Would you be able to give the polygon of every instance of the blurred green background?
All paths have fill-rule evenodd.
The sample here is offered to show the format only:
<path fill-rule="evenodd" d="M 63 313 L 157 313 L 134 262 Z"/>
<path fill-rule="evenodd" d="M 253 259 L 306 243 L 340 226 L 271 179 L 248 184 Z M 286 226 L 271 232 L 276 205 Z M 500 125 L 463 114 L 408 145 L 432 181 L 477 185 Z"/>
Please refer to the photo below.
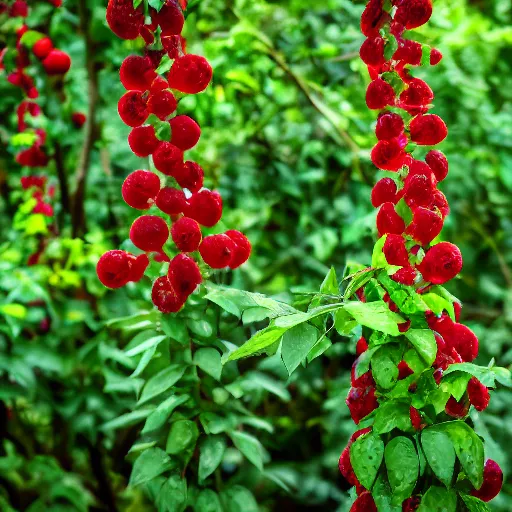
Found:
<path fill-rule="evenodd" d="M 28 23 L 46 29 L 57 46 L 71 54 L 73 64 L 58 95 L 34 65 L 51 144 L 60 143 L 71 194 L 77 186 L 77 171 L 84 138 L 83 131 L 68 128 L 71 111 L 88 111 L 91 74 L 86 68 L 85 39 L 90 38 L 94 83 L 97 88 L 96 120 L 86 181 L 86 230 L 83 238 L 72 238 L 70 217 L 56 198 L 59 236 L 38 229 L 32 215 L 22 210 L 26 198 L 18 187 L 22 171 L 14 162 L 15 108 L 22 96 L 0 75 L 0 177 L 2 193 L 0 204 L 0 400 L 0 510 L 153 510 L 138 491 L 126 488 L 131 465 L 123 458 L 134 440 L 134 429 L 108 430 L 102 424 L 132 409 L 134 390 L 123 388 L 115 348 L 125 339 L 114 321 L 150 310 L 150 279 L 115 292 L 104 291 L 95 274 L 95 262 L 107 248 L 131 249 L 127 230 L 138 213 L 124 204 L 119 190 L 126 175 L 144 164 L 131 153 L 126 142 L 128 130 L 117 117 L 117 101 L 124 91 L 116 75 L 125 56 L 142 48 L 141 43 L 117 40 L 104 23 L 106 1 L 86 0 L 86 34 L 81 27 L 77 0 L 66 0 L 60 10 L 42 2 L 34 3 Z M 375 237 L 374 212 L 369 199 L 372 185 L 379 177 L 369 159 L 376 115 L 368 110 L 363 97 L 369 77 L 357 54 L 363 38 L 358 29 L 364 2 L 345 0 L 203 0 L 191 3 L 185 30 L 189 51 L 207 56 L 215 71 L 213 85 L 203 94 L 183 100 L 180 113 L 190 113 L 202 127 L 201 143 L 189 155 L 204 165 L 207 186 L 220 189 L 225 202 L 224 227 L 245 231 L 255 247 L 251 261 L 240 270 L 215 276 L 217 282 L 298 303 L 302 292 L 316 290 L 332 264 L 340 276 L 347 261 L 369 262 Z M 449 137 L 440 147 L 450 159 L 450 174 L 441 187 L 452 207 L 442 237 L 460 246 L 465 262 L 463 276 L 448 288 L 464 302 L 462 319 L 480 336 L 481 351 L 477 363 L 486 365 L 493 356 L 500 366 L 512 365 L 512 0 L 436 0 L 432 21 L 416 33 L 418 39 L 440 49 L 445 57 L 438 66 L 414 72 L 430 84 L 436 95 L 434 109 L 449 125 Z M 293 490 L 287 492 L 233 455 L 225 464 L 225 475 L 250 489 L 262 510 L 346 511 L 349 506 L 347 487 L 337 472 L 337 459 L 354 428 L 344 403 L 355 346 L 345 338 L 331 347 L 324 356 L 294 374 L 291 381 L 275 359 L 251 359 L 240 366 L 244 374 L 265 376 L 267 385 L 249 386 L 242 400 L 248 409 L 267 420 L 275 431 L 258 430 L 258 438 L 269 454 L 268 469 Z M 487 440 L 487 455 L 500 463 L 507 476 L 512 472 L 512 390 L 494 391 L 488 411 L 473 418 L 477 431 Z M 508 479 L 501 495 L 490 506 L 496 512 L 512 511 L 512 482 Z M 226 320 L 226 339 L 241 344 L 249 331 L 231 319 Z M 40 265 L 29 267 L 25 263 L 43 238 L 47 246 Z M 47 174 L 58 185 L 53 161 Z"/>

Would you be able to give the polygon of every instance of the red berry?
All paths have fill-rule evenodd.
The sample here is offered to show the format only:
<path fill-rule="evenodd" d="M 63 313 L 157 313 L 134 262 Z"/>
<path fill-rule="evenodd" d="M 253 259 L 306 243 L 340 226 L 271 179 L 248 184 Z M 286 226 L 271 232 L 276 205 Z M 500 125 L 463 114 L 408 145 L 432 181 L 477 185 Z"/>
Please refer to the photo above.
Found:
<path fill-rule="evenodd" d="M 160 180 L 158 176 L 152 172 L 141 170 L 137 170 L 130 174 L 125 180 L 122 186 L 122 196 L 126 203 L 133 208 L 144 210 L 149 209 L 154 202 L 160 190 Z"/>
<path fill-rule="evenodd" d="M 181 300 L 185 301 L 196 288 L 202 282 L 202 278 L 200 270 L 196 262 L 190 257 L 184 254 L 179 254 L 170 262 L 168 274 L 169 281 Z"/>
<path fill-rule="evenodd" d="M 211 268 L 218 269 L 224 268 L 230 265 L 236 252 L 237 248 L 234 242 L 226 234 L 219 234 L 217 235 L 211 235 L 204 238 L 199 248 L 200 253 L 205 263 L 211 267 Z"/>
<path fill-rule="evenodd" d="M 41 60 L 47 57 L 50 52 L 53 48 L 52 40 L 48 37 L 43 37 L 35 43 L 32 48 L 32 51 L 37 58 Z"/>
<path fill-rule="evenodd" d="M 421 430 L 422 422 L 421 414 L 418 410 L 411 406 L 410 409 L 410 417 L 411 423 L 414 429 L 414 430 L 418 431 Z"/>
<path fill-rule="evenodd" d="M 418 495 L 413 497 L 409 498 L 403 502 L 402 507 L 402 512 L 415 512 L 419 507 L 421 503 L 421 499 Z"/>
<path fill-rule="evenodd" d="M 361 337 L 358 341 L 356 345 L 356 355 L 359 356 L 363 353 L 368 349 L 368 344 L 365 338 L 363 337 Z"/>
<path fill-rule="evenodd" d="M 169 187 L 166 187 L 161 189 L 156 198 L 156 206 L 163 212 L 169 215 L 177 215 L 183 213 L 187 206 L 186 198 L 182 190 Z"/>
<path fill-rule="evenodd" d="M 198 192 L 203 187 L 204 177 L 204 172 L 201 166 L 195 162 L 187 161 L 181 166 L 177 168 L 173 174 L 173 176 L 181 187 L 189 190 L 193 193 Z"/>
<path fill-rule="evenodd" d="M 476 378 L 472 377 L 468 384 L 467 390 L 470 403 L 474 406 L 477 411 L 484 411 L 488 407 L 490 400 L 490 396 L 488 388 L 484 385 Z"/>
<path fill-rule="evenodd" d="M 109 251 L 102 255 L 97 264 L 97 274 L 99 279 L 104 286 L 114 289 L 119 288 L 125 285 L 130 281 L 131 271 L 131 260 L 130 256 L 126 251 L 114 250 L 113 251 Z"/>
<path fill-rule="evenodd" d="M 459 323 L 453 323 L 451 327 L 446 329 L 440 333 L 443 337 L 448 347 L 454 348 L 461 357 L 464 362 L 472 362 L 477 357 L 479 348 L 479 342 L 477 337 L 471 329 L 464 325 Z"/>
<path fill-rule="evenodd" d="M 435 150 L 431 150 L 425 157 L 426 162 L 433 172 L 438 182 L 443 181 L 446 177 L 448 173 L 449 167 L 448 161 L 445 155 L 441 151 Z"/>
<path fill-rule="evenodd" d="M 153 154 L 153 161 L 156 168 L 158 170 L 164 174 L 169 176 L 173 176 L 175 171 L 179 171 L 183 165 L 183 152 L 178 148 L 169 142 L 161 142 Z"/>
<path fill-rule="evenodd" d="M 432 172 L 428 175 L 422 174 L 417 174 L 409 175 L 405 181 L 404 192 L 404 199 L 408 206 L 413 209 L 419 206 L 429 206 L 432 202 L 433 198 L 434 188 L 432 181 Z"/>
<path fill-rule="evenodd" d="M 441 52 L 437 49 L 433 48 L 431 51 L 430 58 L 430 65 L 434 66 L 436 65 L 442 60 L 443 56 Z"/>
<path fill-rule="evenodd" d="M 356 500 L 352 506 L 349 512 L 378 512 L 378 511 L 371 493 L 366 491 L 361 494 Z"/>
<path fill-rule="evenodd" d="M 40 148 L 35 145 L 25 150 L 24 150 L 17 154 L 15 159 L 17 163 L 23 166 L 32 167 L 45 167 L 48 163 L 48 157 L 44 151 Z"/>
<path fill-rule="evenodd" d="M 442 284 L 454 278 L 462 269 L 463 264 L 462 260 L 462 256 L 457 246 L 448 242 L 442 242 L 435 245 L 428 250 L 423 260 L 418 268 L 422 274 L 425 281 L 435 284 Z"/>
<path fill-rule="evenodd" d="M 390 178 L 383 178 L 378 181 L 372 189 L 371 198 L 372 205 L 375 207 L 379 207 L 386 202 L 396 203 L 396 197 L 397 187 L 395 182 Z"/>
<path fill-rule="evenodd" d="M 189 205 L 186 211 L 187 216 L 194 219 L 202 225 L 208 227 L 214 226 L 220 219 L 222 215 L 222 198 L 218 192 L 207 190 L 204 190 L 192 195 L 189 200 Z"/>
<path fill-rule="evenodd" d="M 163 78 L 159 76 L 156 76 L 154 80 L 152 82 L 150 86 L 150 90 L 151 94 L 155 94 L 164 90 L 170 89 L 169 88 L 169 86 L 168 81 Z"/>
<path fill-rule="evenodd" d="M 189 94 L 195 94 L 201 92 L 206 89 L 212 79 L 213 71 L 209 63 L 204 57 L 191 54 L 188 54 L 176 59 L 172 66 L 168 76 L 170 87 L 179 91 Z"/>
<path fill-rule="evenodd" d="M 384 113 L 380 114 L 377 120 L 376 131 L 376 135 L 379 140 L 390 140 L 399 137 L 403 133 L 404 129 L 404 122 L 401 116 L 395 113 L 389 112 Z"/>
<path fill-rule="evenodd" d="M 118 112 L 123 122 L 130 127 L 136 127 L 141 125 L 145 122 L 149 115 L 149 112 L 147 108 L 147 103 L 142 93 L 138 91 L 129 91 L 121 97 L 118 103 Z"/>
<path fill-rule="evenodd" d="M 185 301 L 183 299 L 174 288 L 166 275 L 158 278 L 153 284 L 152 293 L 152 300 L 155 306 L 163 313 L 177 313 L 183 306 Z"/>
<path fill-rule="evenodd" d="M 452 395 L 448 401 L 445 407 L 445 412 L 450 416 L 458 419 L 462 419 L 466 417 L 469 411 L 470 404 L 466 396 L 463 396 L 460 401 L 457 401 Z"/>
<path fill-rule="evenodd" d="M 185 49 L 186 45 L 185 39 L 178 35 L 173 35 L 169 36 L 163 35 L 161 37 L 162 46 L 167 53 L 170 59 L 175 59 L 179 57 L 185 53 Z"/>
<path fill-rule="evenodd" d="M 390 105 L 394 105 L 395 101 L 395 93 L 393 87 L 381 78 L 377 78 L 370 83 L 367 89 L 366 96 L 366 101 L 368 108 L 378 110 L 382 109 Z"/>
<path fill-rule="evenodd" d="M 503 483 L 503 473 L 499 465 L 494 460 L 489 459 L 485 462 L 483 477 L 483 483 L 480 489 L 471 491 L 472 496 L 476 497 L 485 502 L 489 502 L 497 496 L 501 490 Z"/>
<path fill-rule="evenodd" d="M 146 253 L 138 256 L 130 255 L 132 263 L 131 267 L 130 278 L 130 282 L 139 282 L 143 277 L 146 270 L 149 265 L 149 259 Z"/>
<path fill-rule="evenodd" d="M 443 225 L 443 219 L 436 213 L 423 207 L 419 207 L 414 210 L 413 219 L 411 223 L 406 230 L 406 234 L 410 235 L 413 239 L 423 246 L 428 244 L 438 236 L 442 229 Z"/>
<path fill-rule="evenodd" d="M 166 89 L 150 94 L 148 101 L 148 106 L 149 112 L 156 115 L 159 119 L 164 120 L 172 114 L 176 110 L 177 106 L 177 102 L 174 96 L 171 91 Z"/>
<path fill-rule="evenodd" d="M 152 83 L 157 76 L 150 58 L 135 55 L 127 56 L 120 67 L 120 79 L 124 87 L 129 90 L 144 92 L 150 89 Z"/>
<path fill-rule="evenodd" d="M 408 112 L 413 115 L 426 112 L 428 110 L 428 106 L 433 100 L 435 98 L 432 90 L 422 79 L 414 78 L 409 81 L 407 89 L 401 93 L 400 98 L 401 106 Z"/>
<path fill-rule="evenodd" d="M 25 176 L 20 178 L 20 182 L 23 189 L 26 190 L 33 187 L 35 188 L 44 189 L 46 185 L 47 180 L 46 176 Z"/>
<path fill-rule="evenodd" d="M 153 21 L 160 26 L 163 34 L 167 36 L 172 35 L 177 35 L 181 34 L 184 24 L 184 17 L 180 8 L 175 0 L 167 0 L 158 13 L 155 12 L 152 16 Z"/>
<path fill-rule="evenodd" d="M 429 114 L 427 115 L 418 115 L 410 122 L 410 133 L 412 141 L 419 145 L 433 146 L 443 141 L 447 137 L 448 131 L 445 123 L 440 117 L 434 114 Z"/>
<path fill-rule="evenodd" d="M 84 125 L 87 119 L 86 115 L 84 113 L 80 112 L 74 112 L 71 117 L 71 119 L 75 127 L 80 128 Z"/>
<path fill-rule="evenodd" d="M 140 217 L 133 222 L 130 231 L 130 239 L 136 247 L 146 252 L 159 252 L 169 237 L 169 230 L 166 223 L 161 217 L 146 215 Z"/>
<path fill-rule="evenodd" d="M 409 0 L 401 2 L 395 15 L 395 20 L 399 23 L 405 25 L 406 29 L 410 30 L 421 26 L 428 22 L 432 14 L 432 0 Z"/>
<path fill-rule="evenodd" d="M 375 385 L 368 385 L 367 387 L 361 388 L 352 387 L 350 390 L 346 400 L 346 403 L 349 408 L 353 420 L 357 425 L 365 417 L 378 407 L 378 402 L 375 396 Z"/>
<path fill-rule="evenodd" d="M 360 49 L 360 57 L 362 61 L 369 66 L 376 67 L 382 66 L 385 62 L 384 53 L 384 49 L 385 43 L 383 38 L 379 36 L 374 38 L 367 38 L 363 43 Z"/>
<path fill-rule="evenodd" d="M 144 14 L 142 9 L 133 9 L 133 0 L 109 0 L 107 8 L 106 17 L 107 22 L 112 31 L 120 38 L 129 40 L 137 38 L 144 23 Z"/>
<path fill-rule="evenodd" d="M 409 258 L 407 250 L 405 246 L 405 241 L 401 235 L 393 234 L 387 235 L 383 250 L 386 260 L 389 265 L 405 266 L 409 266 Z"/>
<path fill-rule="evenodd" d="M 404 152 L 399 140 L 395 138 L 391 140 L 382 140 L 377 143 L 372 150 L 371 157 L 373 164 L 380 169 L 394 171 L 399 170 L 404 164 L 406 154 Z"/>
<path fill-rule="evenodd" d="M 52 49 L 43 61 L 43 66 L 45 70 L 48 75 L 62 75 L 66 73 L 70 70 L 71 64 L 71 60 L 68 54 L 62 51 L 56 49 Z"/>
<path fill-rule="evenodd" d="M 240 232 L 236 230 L 228 230 L 225 234 L 235 243 L 236 249 L 232 259 L 229 265 L 231 269 L 235 269 L 239 267 L 245 263 L 249 259 L 251 252 L 252 248 L 250 243 L 246 236 Z"/>
<path fill-rule="evenodd" d="M 362 14 L 360 27 L 365 36 L 370 37 L 379 35 L 379 30 L 389 18 L 389 16 L 383 9 L 383 0 L 370 0 Z"/>
<path fill-rule="evenodd" d="M 197 251 L 202 239 L 202 233 L 199 224 L 193 219 L 186 217 L 182 217 L 172 225 L 171 234 L 173 240 L 179 251 L 184 252 L 192 252 Z"/>
<path fill-rule="evenodd" d="M 383 236 L 385 234 L 402 234 L 405 229 L 405 224 L 403 220 L 396 212 L 393 203 L 388 202 L 382 205 L 377 215 L 377 227 L 379 236 Z"/>
<path fill-rule="evenodd" d="M 143 126 L 137 126 L 132 129 L 128 137 L 128 143 L 133 153 L 137 156 L 144 158 L 149 156 L 154 153 L 154 152 L 159 145 L 161 141 L 156 138 L 154 127 L 150 125 Z"/>
<path fill-rule="evenodd" d="M 453 302 L 454 311 L 456 322 L 459 322 L 461 314 L 462 306 L 463 305 L 459 302 L 455 301 L 456 302 Z"/>
<path fill-rule="evenodd" d="M 450 213 L 450 209 L 446 198 L 444 194 L 438 190 L 434 190 L 433 201 L 431 207 L 434 211 L 436 208 L 444 219 Z"/>
<path fill-rule="evenodd" d="M 178 147 L 184 151 L 188 150 L 194 147 L 199 140 L 201 133 L 199 125 L 192 119 L 188 116 L 184 115 L 179 115 L 170 120 L 171 132 L 171 143 Z"/>
<path fill-rule="evenodd" d="M 402 64 L 409 64 L 415 66 L 421 65 L 422 56 L 423 52 L 421 44 L 415 41 L 409 40 L 401 40 L 399 47 L 393 56 L 393 60 L 402 61 Z"/>

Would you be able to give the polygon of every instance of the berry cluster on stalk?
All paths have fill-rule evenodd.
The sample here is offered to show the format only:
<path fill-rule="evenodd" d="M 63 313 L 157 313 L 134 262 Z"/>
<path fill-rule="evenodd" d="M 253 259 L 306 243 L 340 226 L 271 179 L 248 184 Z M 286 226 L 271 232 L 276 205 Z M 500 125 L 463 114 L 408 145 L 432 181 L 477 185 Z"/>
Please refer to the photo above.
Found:
<path fill-rule="evenodd" d="M 483 447 L 471 462 L 459 450 L 469 451 L 481 441 L 470 429 L 469 413 L 471 405 L 478 411 L 485 410 L 490 400 L 488 387 L 492 382 L 481 382 L 477 376 L 484 375 L 473 362 L 478 354 L 479 342 L 475 334 L 460 321 L 461 303 L 440 286 L 456 277 L 462 270 L 463 262 L 460 250 L 452 243 L 437 240 L 449 211 L 448 202 L 439 187 L 448 174 L 448 160 L 442 152 L 432 148 L 448 137 L 447 127 L 439 115 L 429 113 L 435 95 L 427 83 L 411 74 L 414 68 L 425 64 L 435 66 L 443 57 L 438 50 L 410 39 L 407 31 L 422 26 L 432 15 L 432 0 L 370 0 L 362 14 L 361 29 L 366 38 L 360 50 L 360 57 L 368 67 L 371 80 L 366 92 L 367 108 L 379 111 L 376 127 L 377 143 L 371 153 L 371 160 L 378 169 L 390 172 L 373 187 L 371 201 L 377 212 L 377 230 L 380 238 L 374 252 L 374 261 L 384 261 L 379 277 L 354 290 L 360 303 L 383 301 L 395 316 L 398 332 L 379 326 L 378 330 L 365 330 L 357 345 L 357 359 L 352 371 L 352 385 L 346 402 L 355 423 L 366 427 L 352 436 L 339 461 L 340 472 L 358 493 L 351 512 L 433 510 L 427 506 L 443 496 L 454 501 L 446 510 L 477 510 L 476 503 L 491 501 L 501 490 L 503 475 L 497 463 L 489 459 L 483 466 Z M 448 438 L 453 446 L 461 465 L 461 473 L 443 474 L 433 455 L 435 448 L 429 441 L 435 431 L 438 444 Z M 403 464 L 403 478 L 399 480 L 393 470 L 394 463 Z M 373 452 L 373 458 L 362 467 L 365 451 Z M 465 447 L 459 448 L 461 431 L 467 439 Z M 429 362 L 427 367 L 418 362 L 417 353 Z M 414 476 L 406 475 L 408 456 Z M 377 473 L 383 461 L 387 467 L 387 474 Z M 430 486 L 433 478 L 448 488 Z M 409 418 L 398 415 L 405 408 Z M 393 461 L 393 457 L 403 457 L 403 461 Z M 430 466 L 421 465 L 425 458 Z"/>
<path fill-rule="evenodd" d="M 219 193 L 203 187 L 204 171 L 198 163 L 186 159 L 184 154 L 198 143 L 201 133 L 199 125 L 190 117 L 177 112 L 179 101 L 184 95 L 202 93 L 211 82 L 213 71 L 207 60 L 202 56 L 186 53 L 186 41 L 181 35 L 185 20 L 186 0 L 162 0 L 158 9 L 149 6 L 148 1 L 109 0 L 106 17 L 111 30 L 120 38 L 130 40 L 142 37 L 145 43 L 144 55 L 130 55 L 124 61 L 120 69 L 120 80 L 127 91 L 119 100 L 118 111 L 122 121 L 132 129 L 128 137 L 128 144 L 135 155 L 142 158 L 152 157 L 154 167 L 164 176 L 158 175 L 149 170 L 136 170 L 127 177 L 122 186 L 122 197 L 130 207 L 140 210 L 158 209 L 160 214 L 144 215 L 135 220 L 130 229 L 130 240 L 143 253 L 137 256 L 125 251 L 116 250 L 105 253 L 98 262 L 97 271 L 100 281 L 109 288 L 118 288 L 141 280 L 152 258 L 158 262 L 169 263 L 167 274 L 155 280 L 152 291 L 152 301 L 162 313 L 178 312 L 203 279 L 196 252 L 211 269 L 237 268 L 248 260 L 252 246 L 243 234 L 235 230 L 203 237 L 201 227 L 211 228 L 221 220 L 223 206 L 222 199 Z M 164 248 L 170 237 L 179 253 L 171 259 Z"/>

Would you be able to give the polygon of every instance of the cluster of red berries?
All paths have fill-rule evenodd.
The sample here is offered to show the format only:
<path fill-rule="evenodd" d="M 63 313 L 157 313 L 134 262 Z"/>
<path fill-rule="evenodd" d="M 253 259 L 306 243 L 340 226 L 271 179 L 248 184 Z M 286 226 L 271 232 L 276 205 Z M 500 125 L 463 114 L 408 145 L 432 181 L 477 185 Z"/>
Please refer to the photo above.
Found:
<path fill-rule="evenodd" d="M 32 211 L 35 214 L 41 214 L 48 217 L 53 217 L 54 213 L 53 207 L 49 201 L 55 197 L 55 187 L 52 185 L 47 187 L 47 180 L 46 176 L 27 176 L 21 178 L 20 182 L 23 190 L 32 190 L 32 196 L 37 202 Z"/>
<path fill-rule="evenodd" d="M 391 8 L 387 10 L 384 0 L 370 0 L 362 15 L 361 30 L 367 38 L 361 46 L 360 56 L 367 66 L 372 80 L 366 92 L 366 102 L 369 108 L 380 111 L 376 126 L 377 143 L 370 155 L 376 168 L 397 173 L 395 178 L 386 177 L 377 182 L 371 194 L 372 205 L 377 209 L 377 229 L 380 237 L 386 236 L 382 251 L 389 265 L 400 267 L 391 277 L 400 284 L 415 287 L 417 293 L 423 294 L 434 285 L 444 284 L 458 275 L 462 268 L 462 255 L 454 244 L 443 242 L 431 245 L 440 233 L 449 210 L 447 200 L 437 186 L 448 175 L 448 160 L 442 152 L 431 148 L 424 160 L 415 159 L 411 154 L 419 146 L 435 146 L 447 137 L 447 127 L 439 116 L 429 113 L 434 97 L 432 90 L 424 81 L 411 75 L 411 68 L 421 65 L 429 54 L 429 65 L 436 65 L 442 58 L 441 52 L 404 37 L 404 32 L 422 25 L 430 19 L 432 12 L 432 0 L 393 0 Z M 461 304 L 454 302 L 455 321 L 445 312 L 438 316 L 429 310 L 424 316 L 437 341 L 437 356 L 433 364 L 435 382 L 440 385 L 443 373 L 451 364 L 474 361 L 478 354 L 479 343 L 475 334 L 459 321 Z M 379 407 L 377 386 L 371 370 L 356 379 L 355 362 L 352 374 L 352 385 L 346 402 L 356 424 Z M 467 417 L 471 405 L 481 412 L 489 405 L 490 397 L 487 387 L 473 377 L 460 401 L 450 396 L 444 412 L 453 418 L 462 419 Z M 357 480 L 350 459 L 350 445 L 372 428 L 359 431 L 352 436 L 339 461 L 339 469 L 348 482 L 356 487 L 358 495 L 351 512 L 378 511 L 372 496 Z M 492 500 L 500 491 L 503 478 L 501 468 L 490 459 L 485 466 L 483 486 L 472 494 L 486 502 Z M 410 406 L 411 427 L 418 432 L 426 426 L 422 412 Z M 398 379 L 402 380 L 415 373 L 404 360 L 398 364 Z M 412 512 L 418 508 L 421 500 L 415 496 L 403 502 L 403 510 Z M 356 350 L 358 357 L 368 349 L 366 338 L 360 338 Z M 386 293 L 384 299 L 391 311 L 398 312 L 398 308 Z M 400 333 L 410 329 L 411 320 L 399 325 Z M 364 291 L 360 289 L 357 294 L 359 300 L 366 302 Z"/>
<path fill-rule="evenodd" d="M 127 91 L 119 100 L 118 111 L 123 122 L 132 128 L 128 138 L 129 145 L 134 154 L 140 157 L 152 157 L 154 166 L 163 176 L 144 170 L 136 170 L 127 177 L 122 186 L 123 199 L 131 207 L 140 210 L 158 209 L 160 213 L 170 217 L 171 227 L 162 215 L 144 215 L 135 220 L 130 229 L 130 238 L 134 246 L 145 253 L 138 257 L 123 251 L 109 251 L 100 258 L 97 267 L 98 278 L 108 288 L 117 288 L 141 279 L 149 263 L 148 253 L 157 261 L 169 263 L 167 275 L 158 278 L 153 284 L 152 299 L 159 310 L 165 313 L 178 312 L 191 294 L 202 281 L 202 273 L 192 254 L 198 252 L 204 262 L 213 269 L 237 268 L 247 261 L 251 252 L 251 244 L 243 234 L 234 230 L 202 237 L 201 226 L 211 228 L 221 220 L 223 206 L 220 193 L 203 188 L 204 172 L 200 164 L 184 159 L 184 152 L 198 144 L 201 132 L 199 125 L 189 116 L 176 114 L 179 98 L 185 94 L 196 94 L 205 90 L 212 78 L 212 68 L 204 57 L 185 53 L 187 44 L 181 34 L 184 23 L 183 11 L 187 2 L 167 0 L 159 11 L 149 8 L 151 24 L 147 24 L 141 8 L 134 8 L 132 0 L 109 0 L 107 11 L 107 22 L 114 33 L 125 40 L 142 36 L 148 46 L 154 43 L 155 37 L 159 37 L 163 51 L 154 51 L 147 48 L 144 56 L 133 55 L 126 58 L 120 69 L 120 80 Z M 156 72 L 165 53 L 173 61 L 169 72 L 165 78 Z M 171 259 L 163 249 L 170 236 L 180 254 Z M 159 138 L 151 119 L 157 119 L 159 127 L 168 125 L 171 137 Z"/>

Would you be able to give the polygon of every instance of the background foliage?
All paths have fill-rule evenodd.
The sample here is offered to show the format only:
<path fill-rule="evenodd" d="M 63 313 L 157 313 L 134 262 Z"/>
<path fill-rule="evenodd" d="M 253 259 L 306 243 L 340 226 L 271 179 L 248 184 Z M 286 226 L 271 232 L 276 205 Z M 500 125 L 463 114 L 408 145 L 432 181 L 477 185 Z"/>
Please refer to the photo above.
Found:
<path fill-rule="evenodd" d="M 150 306 L 148 285 L 134 285 L 109 293 L 96 281 L 95 262 L 109 248 L 131 249 L 126 233 L 136 214 L 120 199 L 120 184 L 140 163 L 129 150 L 126 140 L 128 130 L 117 117 L 117 101 L 123 91 L 116 74 L 124 57 L 140 46 L 114 38 L 105 23 L 105 1 L 87 0 L 87 36 L 93 57 L 86 69 L 86 34 L 80 29 L 78 1 L 68 0 L 58 11 L 46 3 L 35 3 L 29 22 L 45 26 L 54 41 L 74 59 L 64 84 L 65 100 L 40 73 L 37 78 L 52 145 L 59 144 L 71 194 L 79 184 L 84 132 L 68 128 L 71 111 L 89 111 L 91 92 L 98 91 L 85 197 L 86 227 L 83 238 L 74 238 L 70 212 L 56 203 L 60 236 L 38 231 L 35 216 L 23 214 L 19 177 L 25 173 L 14 162 L 15 107 L 22 97 L 0 74 L 0 178 L 1 184 L 0 353 L 0 510 L 154 510 L 137 486 L 126 488 L 134 456 L 124 457 L 139 435 L 141 423 L 112 424 L 112 420 L 135 409 L 137 380 L 126 378 L 135 368 L 125 353 L 135 334 L 156 327 L 168 335 L 176 327 L 171 319 L 162 325 Z M 347 261 L 369 262 L 375 233 L 369 190 L 378 177 L 369 160 L 374 116 L 363 103 L 368 76 L 357 54 L 363 38 L 357 24 L 364 2 L 345 0 L 305 1 L 203 0 L 192 3 L 185 29 L 190 51 L 205 55 L 215 68 L 214 83 L 204 94 L 186 99 L 185 108 L 201 125 L 204 133 L 195 151 L 206 171 L 208 185 L 220 188 L 226 204 L 224 225 L 247 232 L 255 252 L 244 269 L 214 276 L 217 283 L 269 294 L 300 307 L 304 292 L 316 290 L 332 264 L 340 276 Z M 421 38 L 442 50 L 445 59 L 434 69 L 423 70 L 436 95 L 434 112 L 446 119 L 451 134 L 442 147 L 451 162 L 450 175 L 442 185 L 453 209 L 442 236 L 460 246 L 466 260 L 462 278 L 449 287 L 464 302 L 463 319 L 479 336 L 482 348 L 476 364 L 486 364 L 493 356 L 502 367 L 512 365 L 512 220 L 509 212 L 512 201 L 512 1 L 436 0 L 433 20 L 420 31 Z M 269 510 L 348 510 L 350 502 L 337 468 L 337 459 L 353 429 L 345 401 L 355 344 L 342 337 L 323 356 L 295 373 L 290 381 L 280 359 L 251 360 L 225 367 L 222 387 L 208 383 L 214 405 L 248 420 L 247 432 L 260 445 L 250 450 L 231 440 L 215 485 L 229 503 L 228 511 Z M 511 430 L 512 391 L 494 391 L 488 412 L 474 418 L 478 432 L 486 438 L 489 455 L 509 474 L 512 469 Z M 199 301 L 186 314 L 186 325 L 195 338 L 241 344 L 258 325 L 243 322 Z M 509 479 L 491 509 L 504 512 L 512 509 L 512 485 Z M 40 265 L 28 267 L 25 262 L 43 236 L 48 244 Z M 50 169 L 51 180 L 58 185 L 55 169 Z M 264 474 L 255 467 L 265 463 Z"/>

